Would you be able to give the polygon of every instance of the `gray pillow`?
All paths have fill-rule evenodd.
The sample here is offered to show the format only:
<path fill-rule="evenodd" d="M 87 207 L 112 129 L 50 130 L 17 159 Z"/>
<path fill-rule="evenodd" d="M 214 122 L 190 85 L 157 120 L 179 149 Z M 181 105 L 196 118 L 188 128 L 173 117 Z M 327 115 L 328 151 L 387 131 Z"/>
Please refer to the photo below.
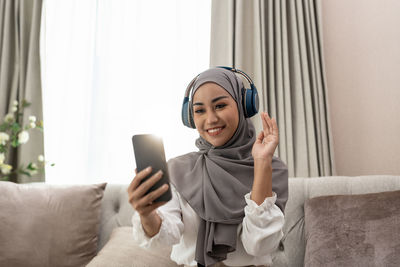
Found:
<path fill-rule="evenodd" d="M 154 266 L 171 267 L 178 267 L 178 265 L 170 259 L 171 247 L 167 247 L 160 249 L 144 249 L 135 244 L 132 235 L 132 227 L 118 227 L 113 230 L 110 239 L 99 253 L 86 267 L 108 267 L 112 266 L 125 267 L 150 267 Z"/>
<path fill-rule="evenodd" d="M 24 266 L 37 267 L 56 266 L 60 267 L 65 266 L 84 266 L 95 256 L 97 247 L 97 237 L 99 226 L 101 201 L 106 184 L 93 185 L 53 186 L 48 185 L 32 186 L 25 184 L 16 184 L 9 182 L 0 182 L 0 266 L 11 266 L 15 267 Z"/>
<path fill-rule="evenodd" d="M 342 195 L 318 197 L 310 199 L 305 202 L 305 234 L 306 239 L 305 266 L 399 266 L 400 260 L 400 191 L 385 192 L 357 195 Z"/>

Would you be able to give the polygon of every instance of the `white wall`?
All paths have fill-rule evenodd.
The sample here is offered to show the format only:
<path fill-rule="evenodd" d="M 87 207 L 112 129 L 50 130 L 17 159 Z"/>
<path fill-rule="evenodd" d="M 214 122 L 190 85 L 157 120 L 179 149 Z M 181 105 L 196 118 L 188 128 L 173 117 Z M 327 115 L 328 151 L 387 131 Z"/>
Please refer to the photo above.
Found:
<path fill-rule="evenodd" d="M 322 0 L 323 37 L 328 90 L 337 175 L 391 174 L 400 175 L 400 169 L 400 4 L 399 0 Z"/>

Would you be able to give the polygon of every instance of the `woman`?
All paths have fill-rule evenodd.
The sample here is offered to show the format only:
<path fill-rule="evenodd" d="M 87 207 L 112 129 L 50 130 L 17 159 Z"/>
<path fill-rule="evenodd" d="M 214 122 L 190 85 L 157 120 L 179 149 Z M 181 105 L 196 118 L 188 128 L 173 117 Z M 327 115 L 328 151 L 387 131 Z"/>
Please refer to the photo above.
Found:
<path fill-rule="evenodd" d="M 168 161 L 173 199 L 167 203 L 151 203 L 155 199 L 167 191 L 167 185 L 145 196 L 146 191 L 163 176 L 161 171 L 140 185 L 140 181 L 150 173 L 150 169 L 138 172 L 128 189 L 129 200 L 136 212 L 132 218 L 135 240 L 143 247 L 174 245 L 171 254 L 171 259 L 186 266 L 211 266 L 219 262 L 229 266 L 268 265 L 272 264 L 271 255 L 277 248 L 281 238 L 284 219 L 283 211 L 287 198 L 288 173 L 285 164 L 273 155 L 278 143 L 278 128 L 275 120 L 269 118 L 268 113 L 261 113 L 263 129 L 257 137 L 252 123 L 245 115 L 242 92 L 243 84 L 233 71 L 220 68 L 212 68 L 197 76 L 192 85 L 190 107 L 193 121 L 200 136 L 195 142 L 200 151 L 186 154 Z"/>

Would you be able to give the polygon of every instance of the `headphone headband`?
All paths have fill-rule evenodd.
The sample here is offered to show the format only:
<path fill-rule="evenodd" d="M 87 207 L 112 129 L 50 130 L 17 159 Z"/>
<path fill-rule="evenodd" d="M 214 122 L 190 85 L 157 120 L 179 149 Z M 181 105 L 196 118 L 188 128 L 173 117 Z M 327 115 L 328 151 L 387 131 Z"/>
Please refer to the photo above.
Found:
<path fill-rule="evenodd" d="M 193 85 L 197 79 L 200 74 L 198 75 L 194 78 L 192 80 L 187 87 L 185 91 L 185 97 L 190 97 L 190 95 L 191 89 Z"/>
<path fill-rule="evenodd" d="M 248 81 L 250 85 L 254 84 L 252 80 L 246 73 L 241 70 L 234 68 L 223 66 L 218 66 L 216 67 L 221 68 L 232 71 L 233 72 L 238 73 L 245 77 L 247 81 Z"/>

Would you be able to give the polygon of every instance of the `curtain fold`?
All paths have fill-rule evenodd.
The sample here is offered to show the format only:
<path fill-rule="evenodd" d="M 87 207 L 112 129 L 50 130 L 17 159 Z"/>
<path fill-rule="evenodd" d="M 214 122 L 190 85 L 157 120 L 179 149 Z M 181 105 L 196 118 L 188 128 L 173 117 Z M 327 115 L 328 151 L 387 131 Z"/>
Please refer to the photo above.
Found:
<path fill-rule="evenodd" d="M 212 5 L 212 20 L 210 66 L 227 65 L 241 69 L 250 75 L 259 91 L 260 99 L 260 109 L 264 110 L 277 119 L 280 133 L 280 143 L 276 153 L 287 163 L 290 177 L 298 177 L 327 176 L 335 174 L 332 142 L 328 114 L 327 90 L 323 58 L 321 28 L 321 14 L 319 1 L 309 0 L 300 1 L 278 0 L 213 0 Z M 260 120 L 257 116 L 253 121 L 258 131 L 262 128 Z"/>
<path fill-rule="evenodd" d="M 16 100 L 20 102 L 24 99 L 32 103 L 30 107 L 25 110 L 22 121 L 23 126 L 28 123 L 30 115 L 35 115 L 39 121 L 42 119 L 42 102 L 41 79 L 39 50 L 40 28 L 42 5 L 42 0 L 29 1 L 23 0 L 0 0 L 0 118 L 2 119 L 6 114 L 11 112 L 13 101 Z M 18 147 L 18 149 L 9 149 L 8 154 L 6 157 L 8 162 L 15 166 L 25 165 L 31 161 L 36 161 L 39 154 L 44 154 L 44 149 L 43 134 L 36 130 L 31 130 L 29 142 Z M 44 181 L 44 174 L 38 174 L 31 177 L 32 178 L 19 175 L 11 178 L 12 181 L 20 183 L 29 182 Z"/>

